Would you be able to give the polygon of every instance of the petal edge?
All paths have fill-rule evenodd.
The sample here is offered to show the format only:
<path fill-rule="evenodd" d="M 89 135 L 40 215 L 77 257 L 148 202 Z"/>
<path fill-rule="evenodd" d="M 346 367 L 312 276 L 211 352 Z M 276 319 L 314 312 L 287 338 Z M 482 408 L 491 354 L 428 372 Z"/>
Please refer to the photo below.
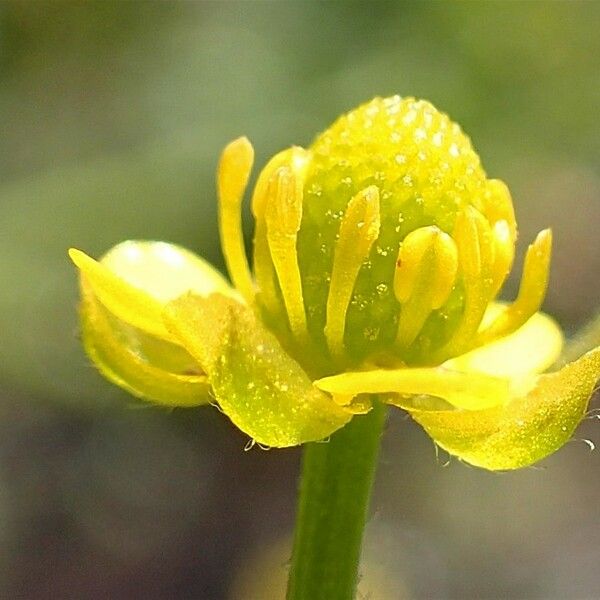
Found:
<path fill-rule="evenodd" d="M 568 441 L 583 418 L 597 381 L 600 377 L 600 346 L 554 373 L 540 376 L 534 388 L 524 396 L 514 399 L 504 406 L 480 411 L 429 411 L 405 407 L 411 415 L 440 447 L 468 463 L 490 470 L 511 470 L 531 465 L 556 451 Z"/>

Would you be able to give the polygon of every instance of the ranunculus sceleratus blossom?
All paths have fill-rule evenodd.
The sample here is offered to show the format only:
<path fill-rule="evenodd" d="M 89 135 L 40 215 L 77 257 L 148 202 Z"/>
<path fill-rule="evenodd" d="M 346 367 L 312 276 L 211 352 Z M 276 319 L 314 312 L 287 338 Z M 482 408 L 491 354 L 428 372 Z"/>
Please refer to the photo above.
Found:
<path fill-rule="evenodd" d="M 377 401 L 407 410 L 441 448 L 467 462 L 488 469 L 511 469 L 530 465 L 565 445 L 584 416 L 600 371 L 600 348 L 557 371 L 545 373 L 559 358 L 564 337 L 555 321 L 539 311 L 547 289 L 552 237 L 547 228 L 534 239 L 526 252 L 518 296 L 509 304 L 495 301 L 513 265 L 517 228 L 510 192 L 502 181 L 488 178 L 469 140 L 458 126 L 426 101 L 396 97 L 374 99 L 338 119 L 306 149 L 294 146 L 272 157 L 258 177 L 251 200 L 255 223 L 252 268 L 247 260 L 242 232 L 241 204 L 253 163 L 253 146 L 243 137 L 225 147 L 218 167 L 219 229 L 231 283 L 201 258 L 176 245 L 152 241 L 126 241 L 112 248 L 98 262 L 75 248 L 69 254 L 80 271 L 83 341 L 89 356 L 104 376 L 137 397 L 170 406 L 215 405 L 258 444 L 282 448 L 327 438 L 356 415 L 368 412 Z"/>

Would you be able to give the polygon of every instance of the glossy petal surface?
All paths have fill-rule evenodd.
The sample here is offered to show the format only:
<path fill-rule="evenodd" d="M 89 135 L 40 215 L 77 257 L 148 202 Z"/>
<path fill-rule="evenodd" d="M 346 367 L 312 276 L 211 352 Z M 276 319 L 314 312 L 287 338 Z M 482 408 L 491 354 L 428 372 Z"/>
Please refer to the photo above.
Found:
<path fill-rule="evenodd" d="M 324 439 L 350 420 L 352 414 L 333 402 L 330 397 L 316 389 L 300 365 L 285 352 L 276 337 L 258 322 L 249 308 L 230 298 L 217 294 L 205 298 L 192 294 L 187 294 L 168 304 L 164 317 L 170 330 L 198 361 L 208 376 L 215 396 L 223 411 L 235 425 L 261 444 L 274 447 L 294 446 L 306 442 Z"/>
<path fill-rule="evenodd" d="M 559 327 L 551 317 L 542 313 L 537 313 L 532 317 L 520 328 L 512 334 L 448 361 L 443 366 L 452 370 L 465 371 L 472 371 L 498 377 L 512 377 L 542 372 L 551 367 L 559 358 L 563 344 L 563 335 Z M 498 314 L 504 308 L 500 305 L 494 305 L 491 312 L 488 308 L 488 313 Z"/>
<path fill-rule="evenodd" d="M 451 410 L 418 410 L 408 399 L 402 405 L 440 447 L 468 463 L 491 470 L 508 470 L 528 466 L 555 452 L 569 440 L 584 416 L 589 401 L 600 375 L 600 347 L 554 373 L 539 376 L 536 385 L 526 394 L 514 398 L 506 405 L 479 411 Z"/>
<path fill-rule="evenodd" d="M 178 246 L 162 242 L 142 241 L 128 241 L 115 246 L 98 262 L 79 250 L 71 249 L 69 254 L 96 296 L 107 309 L 118 318 L 148 333 L 166 339 L 171 339 L 162 320 L 162 310 L 167 302 L 190 290 L 203 296 L 216 291 L 228 294 L 235 293 L 218 271 L 198 256 Z"/>

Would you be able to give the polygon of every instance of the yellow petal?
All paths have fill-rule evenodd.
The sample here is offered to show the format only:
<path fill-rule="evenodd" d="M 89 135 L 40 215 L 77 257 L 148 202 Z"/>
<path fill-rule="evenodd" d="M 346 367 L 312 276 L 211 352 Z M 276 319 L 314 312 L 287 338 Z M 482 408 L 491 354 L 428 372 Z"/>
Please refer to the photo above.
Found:
<path fill-rule="evenodd" d="M 360 372 L 349 372 L 325 378 L 315 381 L 315 386 L 337 397 L 351 398 L 359 394 L 381 394 L 426 395 L 442 398 L 455 407 L 470 410 L 482 409 L 501 404 L 510 397 L 510 380 L 474 373 L 463 373 L 439 367 L 437 368 L 416 368 L 382 369 Z M 395 405 L 397 396 L 392 395 L 388 401 Z"/>
<path fill-rule="evenodd" d="M 414 419 L 418 422 L 440 447 L 468 463 L 491 470 L 508 470 L 528 466 L 555 452 L 569 440 L 585 414 L 589 400 L 600 377 L 600 346 L 556 373 L 539 376 L 536 385 L 525 395 L 513 398 L 507 405 L 479 411 L 449 410 L 421 410 L 408 405 L 404 405 Z"/>
<path fill-rule="evenodd" d="M 207 377 L 202 374 L 184 374 L 184 371 L 196 371 L 200 373 L 200 368 L 183 349 L 170 343 L 148 338 L 141 332 L 111 316 L 89 291 L 84 296 L 80 311 L 81 317 L 83 342 L 86 352 L 99 370 L 107 379 L 139 398 L 170 406 L 194 406 L 208 403 L 210 399 Z M 179 369 L 174 372 L 166 369 Z"/>
<path fill-rule="evenodd" d="M 162 321 L 162 310 L 167 302 L 190 290 L 202 295 L 208 295 L 216 290 L 226 294 L 235 294 L 226 281 L 217 271 L 201 258 L 178 246 L 161 242 L 143 241 L 128 241 L 115 246 L 98 262 L 77 249 L 70 249 L 69 255 L 101 303 L 118 318 L 146 332 L 164 339 L 171 339 Z"/>
<path fill-rule="evenodd" d="M 540 373 L 548 369 L 556 362 L 560 355 L 564 341 L 561 329 L 551 317 L 539 312 L 532 317 L 520 328 L 512 334 L 445 362 L 443 366 L 448 369 L 466 372 L 471 371 L 486 374 L 497 377 L 515 377 L 535 373 Z M 493 311 L 497 312 L 502 310 L 501 306 L 495 305 Z"/>
<path fill-rule="evenodd" d="M 274 447 L 292 446 L 325 438 L 349 421 L 351 414 L 313 386 L 306 373 L 283 349 L 276 338 L 257 321 L 249 308 L 218 293 L 206 298 L 187 293 L 170 303 L 165 310 L 165 319 L 169 328 L 191 355 L 195 357 L 208 375 L 215 396 L 221 408 L 234 424 L 261 444 Z"/>

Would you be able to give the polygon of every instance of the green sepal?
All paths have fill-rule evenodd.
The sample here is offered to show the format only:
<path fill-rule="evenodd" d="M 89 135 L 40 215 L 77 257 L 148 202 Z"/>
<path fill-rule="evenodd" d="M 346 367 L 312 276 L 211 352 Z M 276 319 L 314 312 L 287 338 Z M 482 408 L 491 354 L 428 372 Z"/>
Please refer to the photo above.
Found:
<path fill-rule="evenodd" d="M 168 328 L 199 363 L 207 374 L 215 397 L 223 411 L 235 425 L 259 443 L 272 447 L 286 447 L 323 439 L 347 423 L 352 417 L 351 413 L 333 402 L 331 398 L 317 389 L 297 362 L 286 353 L 275 336 L 262 325 L 247 306 L 220 294 L 214 294 L 207 298 L 189 293 L 169 303 L 165 311 L 165 320 Z"/>
<path fill-rule="evenodd" d="M 415 406 L 410 399 L 393 403 L 404 407 L 433 439 L 438 446 L 467 463 L 490 470 L 511 470 L 531 465 L 556 451 L 568 441 L 584 417 L 590 399 L 600 375 L 600 346 L 556 372 L 539 376 L 534 387 L 527 393 L 513 399 L 504 405 L 485 410 L 424 410 Z"/>
<path fill-rule="evenodd" d="M 105 378 L 139 398 L 167 406 L 194 406 L 206 404 L 210 401 L 208 379 L 201 371 L 198 365 L 184 349 L 168 342 L 154 338 L 114 317 L 96 298 L 88 287 L 83 283 L 80 311 L 82 338 L 86 353 Z"/>

